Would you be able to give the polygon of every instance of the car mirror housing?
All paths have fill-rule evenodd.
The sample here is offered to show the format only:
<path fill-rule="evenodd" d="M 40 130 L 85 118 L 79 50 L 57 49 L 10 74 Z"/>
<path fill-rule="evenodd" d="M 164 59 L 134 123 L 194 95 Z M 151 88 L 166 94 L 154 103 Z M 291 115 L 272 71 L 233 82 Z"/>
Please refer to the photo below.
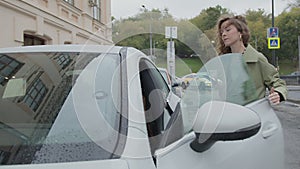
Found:
<path fill-rule="evenodd" d="M 226 141 L 241 140 L 249 138 L 254 135 L 258 132 L 261 126 L 261 122 L 259 116 L 253 111 L 248 108 L 236 104 L 220 101 L 211 101 L 202 105 L 199 109 L 193 125 L 193 131 L 195 132 L 196 136 L 195 140 L 189 145 L 194 151 L 198 152 L 202 152 L 208 150 L 215 142 L 220 141 Z"/>

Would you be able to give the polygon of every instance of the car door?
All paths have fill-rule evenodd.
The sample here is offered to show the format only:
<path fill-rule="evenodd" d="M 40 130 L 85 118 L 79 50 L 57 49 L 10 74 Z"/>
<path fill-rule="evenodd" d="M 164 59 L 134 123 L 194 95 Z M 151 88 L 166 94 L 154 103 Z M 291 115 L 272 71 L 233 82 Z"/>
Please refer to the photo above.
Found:
<path fill-rule="evenodd" d="M 220 169 L 247 168 L 251 169 L 256 168 L 274 168 L 278 169 L 283 168 L 284 153 L 283 148 L 283 137 L 280 123 L 273 110 L 266 99 L 257 100 L 253 91 L 253 86 L 245 68 L 242 56 L 237 54 L 233 54 L 216 58 L 209 61 L 201 71 L 205 71 L 218 80 L 219 84 L 213 84 L 212 88 L 203 90 L 187 89 L 182 99 L 182 116 L 183 120 L 184 134 L 181 138 L 170 144 L 164 147 L 158 148 L 154 151 L 154 155 L 158 169 L 176 168 L 187 168 Z"/>

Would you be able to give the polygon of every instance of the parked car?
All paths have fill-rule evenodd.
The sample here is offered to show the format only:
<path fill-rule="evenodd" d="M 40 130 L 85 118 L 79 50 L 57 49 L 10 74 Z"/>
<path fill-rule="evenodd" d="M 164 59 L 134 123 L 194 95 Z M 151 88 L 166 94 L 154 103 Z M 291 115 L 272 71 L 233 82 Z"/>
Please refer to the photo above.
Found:
<path fill-rule="evenodd" d="M 182 97 L 183 88 L 182 85 L 184 84 L 181 80 L 181 79 L 175 76 L 176 77 L 172 77 L 168 72 L 167 69 L 159 67 L 158 69 L 162 75 L 164 79 L 166 82 L 177 96 Z"/>
<path fill-rule="evenodd" d="M 182 81 L 184 82 L 185 86 L 190 86 L 191 83 L 193 87 L 197 87 L 204 90 L 206 89 L 210 89 L 211 88 L 213 83 L 219 83 L 218 80 L 217 80 L 213 78 L 206 72 L 200 72 L 198 73 L 194 73 L 188 74 L 182 77 Z"/>
<path fill-rule="evenodd" d="M 208 169 L 263 168 L 282 169 L 284 157 L 282 128 L 279 121 L 266 99 L 256 100 L 248 90 L 249 85 L 242 85 L 248 80 L 247 71 L 234 69 L 231 73 L 236 73 L 243 76 L 231 76 L 217 77 L 226 82 L 232 82 L 221 78 L 242 77 L 239 81 L 226 86 L 205 91 L 205 95 L 199 95 L 197 91 L 192 91 L 188 88 L 182 100 L 171 91 L 154 63 L 143 53 L 133 48 L 127 47 L 91 45 L 46 45 L 41 46 L 6 48 L 0 49 L 1 77 L 0 91 L 2 96 L 0 102 L 0 169 L 18 169 L 22 168 L 31 169 L 64 169 L 79 168 L 92 169 L 96 168 L 119 169 L 129 169 L 204 168 Z M 208 62 L 207 66 L 216 69 L 218 76 L 221 67 L 216 67 L 214 60 L 219 58 L 223 59 L 225 67 L 229 54 L 225 57 L 217 57 Z M 198 96 L 208 97 L 207 101 L 199 104 Z M 189 107 L 197 107 L 197 111 L 191 111 Z M 238 91 L 226 96 L 227 91 Z M 194 104 L 187 100 L 193 100 Z"/>
<path fill-rule="evenodd" d="M 185 86 L 189 86 L 190 82 L 196 78 L 197 76 L 197 74 L 195 73 L 189 73 L 191 74 L 187 74 L 182 77 L 181 78 L 185 85 Z"/>
<path fill-rule="evenodd" d="M 294 72 L 293 72 L 289 75 L 298 76 L 300 75 L 300 71 L 296 71 Z"/>

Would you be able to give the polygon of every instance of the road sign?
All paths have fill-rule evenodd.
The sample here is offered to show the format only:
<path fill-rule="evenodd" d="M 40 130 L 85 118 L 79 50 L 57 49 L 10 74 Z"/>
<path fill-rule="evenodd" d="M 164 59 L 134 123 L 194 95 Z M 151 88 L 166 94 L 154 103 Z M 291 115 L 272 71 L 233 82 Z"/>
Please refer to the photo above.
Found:
<path fill-rule="evenodd" d="M 268 38 L 268 48 L 271 49 L 279 49 L 280 47 L 280 38 L 278 37 L 274 37 L 272 38 Z"/>
<path fill-rule="evenodd" d="M 171 27 L 165 27 L 165 38 L 169 38 L 167 39 L 172 38 L 176 39 L 177 37 L 177 27 L 175 26 Z"/>
<path fill-rule="evenodd" d="M 273 37 L 278 37 L 279 33 L 279 29 L 276 27 L 270 27 L 269 29 L 268 27 L 267 36 L 268 38 Z"/>

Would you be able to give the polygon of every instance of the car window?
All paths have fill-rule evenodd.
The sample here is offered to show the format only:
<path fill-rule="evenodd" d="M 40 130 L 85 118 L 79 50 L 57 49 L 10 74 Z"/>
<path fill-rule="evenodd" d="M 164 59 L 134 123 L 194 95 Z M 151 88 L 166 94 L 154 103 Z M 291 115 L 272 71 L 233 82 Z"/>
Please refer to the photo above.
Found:
<path fill-rule="evenodd" d="M 164 70 L 161 69 L 159 70 L 165 81 L 169 84 L 169 81 L 171 80 L 169 80 L 167 72 Z"/>
<path fill-rule="evenodd" d="M 121 103 L 121 72 L 118 68 L 120 63 L 120 56 L 111 54 L 60 52 L 36 53 L 26 53 L 2 54 L 0 57 L 7 62 L 7 73 L 2 80 L 0 88 L 2 95 L 0 102 L 1 107 L 0 114 L 0 163 L 5 165 L 12 164 L 52 163 L 78 161 L 99 160 L 105 159 L 118 158 L 119 154 L 115 150 L 122 151 L 122 146 L 125 140 L 120 137 L 118 133 L 127 134 L 123 131 L 126 127 L 119 124 L 125 124 L 126 119 L 121 117 L 122 111 L 120 108 Z"/>
<path fill-rule="evenodd" d="M 258 99 L 257 95 L 255 91 L 255 85 L 253 81 L 250 77 L 245 63 L 243 59 L 242 55 L 232 53 L 213 58 L 209 61 L 199 70 L 198 74 L 201 75 L 205 74 L 210 76 L 209 82 L 210 82 L 209 87 L 202 88 L 202 81 L 198 80 L 193 81 L 190 85 L 186 90 L 182 98 L 182 104 L 184 124 L 185 132 L 189 132 L 191 129 L 193 121 L 198 109 L 206 102 L 213 100 L 219 100 L 234 103 L 240 105 L 245 105 Z"/>
<path fill-rule="evenodd" d="M 152 155 L 158 148 L 165 147 L 178 139 L 183 136 L 181 130 L 182 128 L 181 110 L 179 104 L 173 112 L 168 103 L 168 98 L 171 93 L 169 88 L 160 73 L 153 64 L 146 60 L 142 59 L 140 63 L 140 78 L 142 90 L 144 106 L 146 122 Z"/>

